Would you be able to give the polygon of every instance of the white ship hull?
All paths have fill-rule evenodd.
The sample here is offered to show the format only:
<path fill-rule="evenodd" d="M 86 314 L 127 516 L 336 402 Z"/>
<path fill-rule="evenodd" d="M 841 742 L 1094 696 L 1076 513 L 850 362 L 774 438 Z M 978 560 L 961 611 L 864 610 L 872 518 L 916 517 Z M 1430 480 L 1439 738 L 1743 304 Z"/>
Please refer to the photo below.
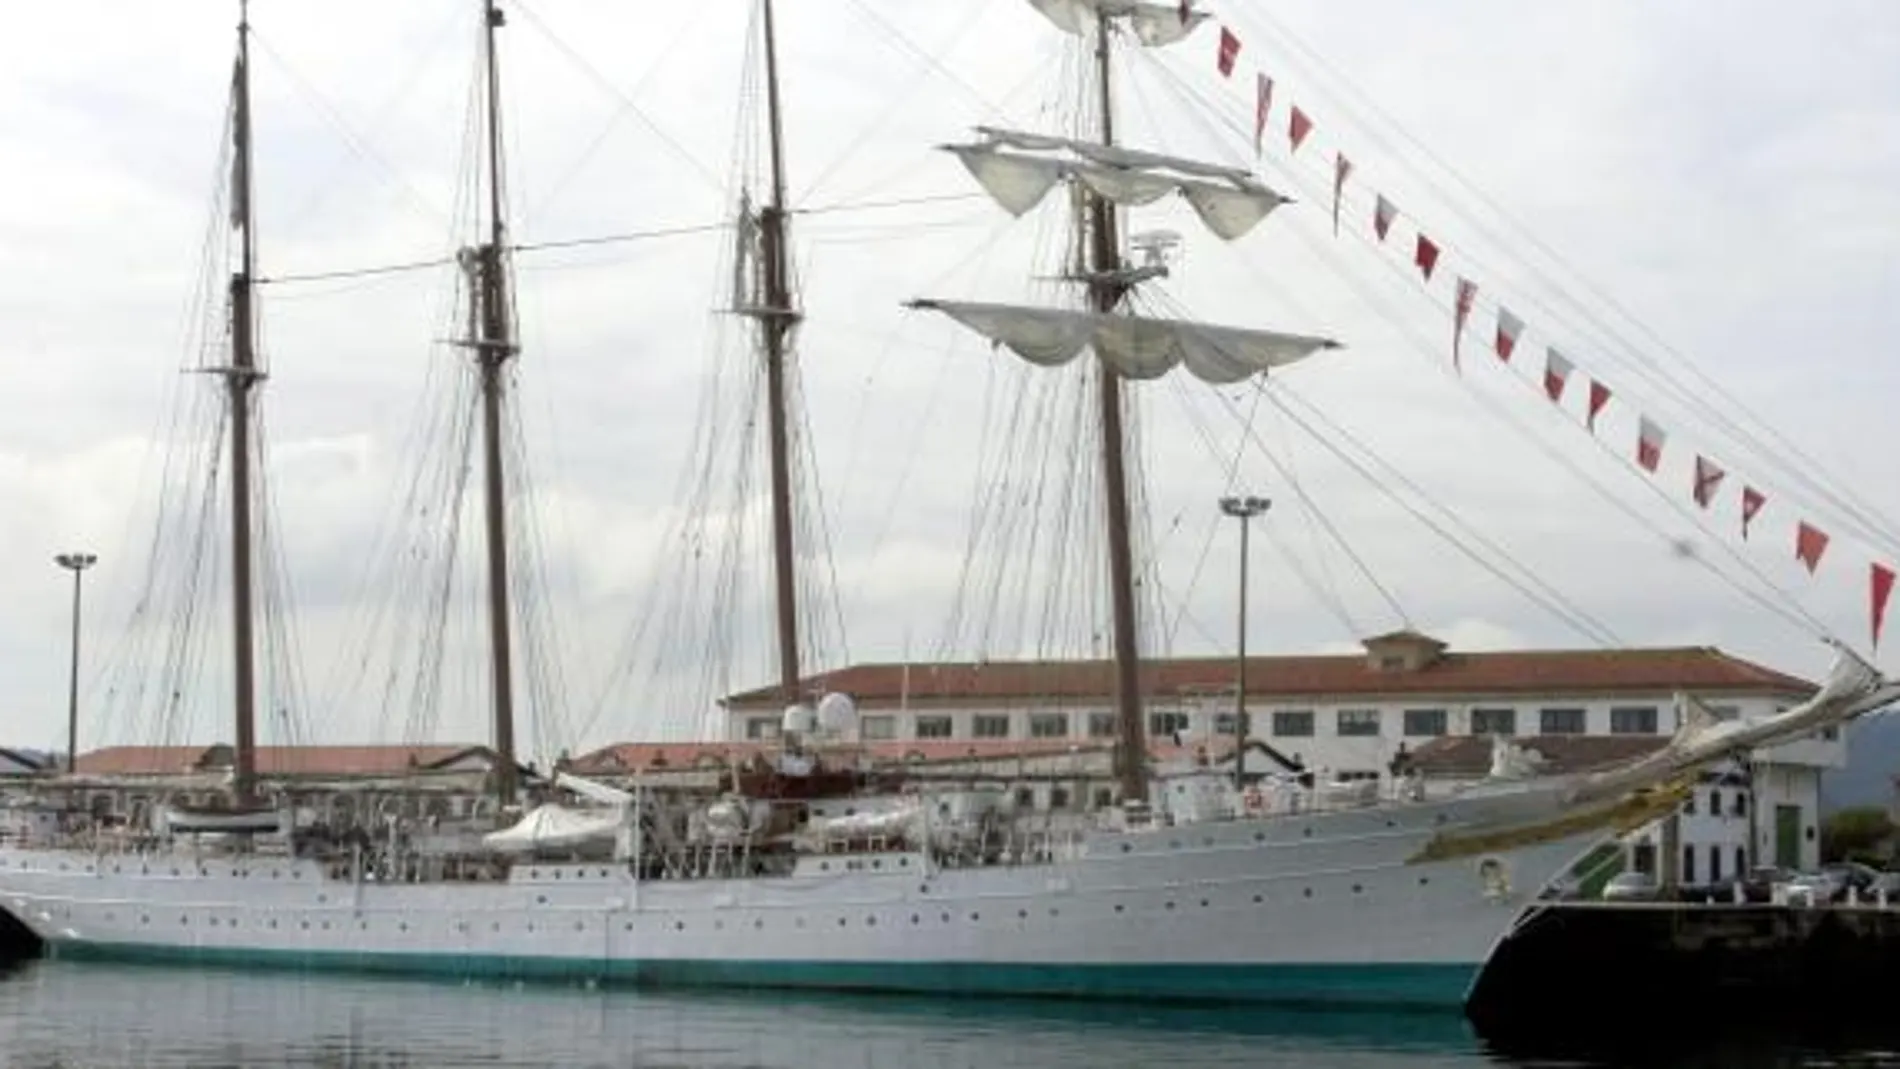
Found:
<path fill-rule="evenodd" d="M 1046 995 L 1457 1005 L 1488 953 L 1530 900 L 1604 834 L 1600 828 L 1511 850 L 1431 862 L 1415 860 L 1434 834 L 1461 826 L 1478 803 L 1464 800 L 1089 835 L 1071 858 L 1042 864 L 936 868 L 922 854 L 826 855 L 808 859 L 794 876 L 745 879 L 635 880 L 624 864 L 518 865 L 504 882 L 375 883 L 341 879 L 307 860 L 86 853 L 14 847 L 0 849 L 0 903 L 41 936 L 54 956 L 339 969 L 465 977 Z"/>

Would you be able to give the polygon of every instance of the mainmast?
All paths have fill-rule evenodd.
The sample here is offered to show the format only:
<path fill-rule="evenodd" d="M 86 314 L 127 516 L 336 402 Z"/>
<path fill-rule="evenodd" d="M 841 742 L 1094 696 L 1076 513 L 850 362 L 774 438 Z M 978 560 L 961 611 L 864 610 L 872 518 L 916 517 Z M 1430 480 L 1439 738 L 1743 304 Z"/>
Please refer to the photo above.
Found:
<path fill-rule="evenodd" d="M 252 143 L 248 63 L 248 4 L 241 0 L 233 90 L 233 138 L 232 225 L 240 234 L 240 263 L 230 282 L 232 353 L 231 365 L 222 369 L 229 409 L 230 438 L 232 550 L 234 727 L 233 800 L 240 805 L 251 800 L 255 781 L 255 675 L 251 439 L 253 388 L 265 377 L 258 366 L 255 308 L 255 237 L 252 172 Z"/>
<path fill-rule="evenodd" d="M 489 225 L 486 243 L 464 253 L 463 262 L 470 275 L 470 315 L 477 332 L 466 342 L 475 352 L 479 374 L 482 412 L 485 524 L 489 597 L 494 746 L 497 753 L 496 790 L 503 806 L 516 800 L 517 778 L 513 709 L 506 498 L 502 437 L 507 364 L 519 351 L 512 337 L 512 313 L 507 256 L 500 121 L 500 87 L 496 46 L 497 32 L 506 22 L 496 0 L 484 0 L 484 50 L 486 151 Z"/>
<path fill-rule="evenodd" d="M 778 660 L 781 699 L 787 706 L 801 700 L 794 525 L 786 377 L 790 333 L 800 317 L 793 305 L 787 248 L 783 130 L 777 62 L 773 0 L 761 0 L 770 168 L 770 198 L 760 211 L 759 222 L 763 301 L 747 310 L 759 322 L 766 379 Z"/>
<path fill-rule="evenodd" d="M 1147 737 L 1139 687 L 1139 656 L 1126 466 L 1121 376 L 1104 362 L 1099 365 L 1100 426 L 1105 495 L 1113 633 L 1117 736 L 1116 771 L 1124 801 L 1147 800 Z M 1092 306 L 1097 313 L 1112 313 L 1130 288 L 1121 273 L 1116 206 L 1104 195 L 1091 192 L 1087 220 L 1078 216 L 1077 224 L 1091 231 L 1089 285 Z M 1115 137 L 1111 72 L 1111 24 L 1106 12 L 1097 15 L 1096 69 L 1099 92 L 1101 145 L 1112 148 Z"/>

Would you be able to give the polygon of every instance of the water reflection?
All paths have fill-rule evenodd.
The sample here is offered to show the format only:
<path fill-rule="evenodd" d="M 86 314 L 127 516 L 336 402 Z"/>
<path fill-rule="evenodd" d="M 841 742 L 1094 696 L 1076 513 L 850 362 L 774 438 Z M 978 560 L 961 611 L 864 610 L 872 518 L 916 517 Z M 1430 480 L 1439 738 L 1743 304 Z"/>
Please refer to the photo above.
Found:
<path fill-rule="evenodd" d="M 1470 1065 L 1482 1059 L 1463 1021 L 1455 1015 L 1172 1009 L 1088 1003 L 749 994 L 658 994 L 460 985 L 33 962 L 0 981 L 0 1044 L 10 1065 L 419 1067 L 426 1066 L 662 1066 L 680 1069 L 844 1069 L 897 1066 L 921 1069 L 1167 1066 L 1176 1069 L 1282 1064 L 1339 1069 L 1423 1069 Z"/>

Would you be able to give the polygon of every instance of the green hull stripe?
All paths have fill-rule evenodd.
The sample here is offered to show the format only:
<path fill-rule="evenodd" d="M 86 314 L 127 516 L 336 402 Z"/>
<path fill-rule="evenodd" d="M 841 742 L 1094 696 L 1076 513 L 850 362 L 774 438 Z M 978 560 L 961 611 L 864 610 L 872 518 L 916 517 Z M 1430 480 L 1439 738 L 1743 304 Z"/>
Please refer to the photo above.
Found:
<path fill-rule="evenodd" d="M 941 962 L 854 962 L 662 959 L 606 961 L 576 958 L 238 949 L 88 942 L 59 942 L 48 947 L 49 956 L 64 959 L 343 972 L 485 980 L 513 980 L 653 986 L 775 988 L 951 994 L 1143 999 L 1357 1006 L 1460 1007 L 1478 966 L 1449 964 L 1110 965 Z"/>

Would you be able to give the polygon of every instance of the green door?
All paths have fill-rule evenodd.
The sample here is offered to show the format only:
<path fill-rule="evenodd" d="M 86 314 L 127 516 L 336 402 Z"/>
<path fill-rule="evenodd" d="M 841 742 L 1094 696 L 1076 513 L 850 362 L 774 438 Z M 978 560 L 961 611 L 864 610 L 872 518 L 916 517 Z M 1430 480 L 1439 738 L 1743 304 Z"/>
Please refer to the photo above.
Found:
<path fill-rule="evenodd" d="M 1775 810 L 1775 865 L 1789 869 L 1800 868 L 1801 810 L 1800 806 L 1776 805 Z"/>

